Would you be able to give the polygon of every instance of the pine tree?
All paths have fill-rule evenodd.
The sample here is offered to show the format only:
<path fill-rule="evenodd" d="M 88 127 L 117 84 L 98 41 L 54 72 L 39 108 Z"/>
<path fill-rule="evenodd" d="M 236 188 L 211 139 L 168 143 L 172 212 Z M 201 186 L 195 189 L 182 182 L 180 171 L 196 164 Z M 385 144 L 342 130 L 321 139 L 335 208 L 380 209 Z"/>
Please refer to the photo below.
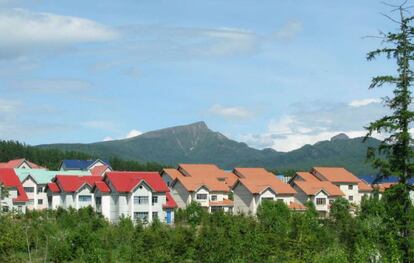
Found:
<path fill-rule="evenodd" d="M 413 72 L 410 64 L 414 57 L 414 42 L 413 44 L 414 30 L 412 23 L 414 17 L 410 16 L 406 16 L 406 11 L 404 4 L 393 10 L 399 12 L 399 21 L 387 16 L 391 20 L 399 25 L 398 31 L 381 34 L 384 42 L 390 46 L 367 53 L 367 59 L 372 60 L 380 55 L 385 54 L 388 59 L 395 59 L 397 66 L 397 74 L 391 75 L 378 76 L 373 78 L 370 88 L 380 87 L 384 85 L 388 85 L 393 86 L 393 96 L 384 98 L 384 104 L 390 109 L 391 113 L 371 123 L 367 128 L 368 132 L 366 138 L 371 137 L 375 132 L 386 136 L 377 149 L 370 148 L 367 155 L 369 160 L 372 161 L 374 167 L 380 171 L 380 173 L 377 179 L 391 175 L 397 176 L 402 187 L 400 192 L 400 197 L 397 201 L 402 208 L 400 217 L 401 247 L 403 254 L 403 262 L 412 262 L 412 252 L 410 246 L 410 240 L 411 234 L 409 214 L 411 203 L 409 197 L 409 191 L 413 188 L 409 184 L 409 180 L 414 176 L 414 165 L 413 161 L 414 153 L 412 146 L 413 140 L 409 130 L 414 118 L 414 113 L 410 108 L 412 97 L 411 89 L 414 78 Z"/>

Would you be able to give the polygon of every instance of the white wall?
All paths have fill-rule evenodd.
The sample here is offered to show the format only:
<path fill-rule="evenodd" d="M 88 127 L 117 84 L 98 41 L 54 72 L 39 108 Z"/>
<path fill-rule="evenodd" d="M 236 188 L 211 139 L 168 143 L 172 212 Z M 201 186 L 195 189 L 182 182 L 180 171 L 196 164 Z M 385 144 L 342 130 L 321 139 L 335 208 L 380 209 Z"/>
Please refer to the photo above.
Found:
<path fill-rule="evenodd" d="M 361 196 L 359 192 L 358 185 L 359 184 L 352 183 L 354 184 L 348 183 L 342 183 L 340 184 L 338 183 L 336 184 L 345 195 L 344 198 L 345 198 L 351 203 L 359 205 L 361 200 Z M 353 198 L 353 200 L 351 202 L 350 197 L 351 195 Z M 349 189 L 350 186 L 352 186 L 352 189 Z"/>

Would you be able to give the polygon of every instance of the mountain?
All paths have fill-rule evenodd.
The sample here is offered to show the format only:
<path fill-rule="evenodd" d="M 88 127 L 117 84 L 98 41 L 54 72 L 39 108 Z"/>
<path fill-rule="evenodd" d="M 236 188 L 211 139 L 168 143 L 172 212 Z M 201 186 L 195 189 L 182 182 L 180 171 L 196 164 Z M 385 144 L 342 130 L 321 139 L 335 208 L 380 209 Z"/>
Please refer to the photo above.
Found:
<path fill-rule="evenodd" d="M 118 140 L 85 144 L 56 144 L 40 145 L 36 147 L 85 152 L 103 158 L 114 156 L 122 158 L 147 162 L 152 161 L 174 166 L 179 163 L 214 163 L 225 169 L 230 169 L 236 166 L 261 166 L 271 169 L 281 170 L 292 169 L 308 169 L 313 166 L 323 165 L 338 166 L 344 166 L 353 172 L 362 175 L 371 174 L 373 171 L 369 165 L 364 163 L 367 146 L 377 146 L 379 141 L 375 139 L 369 139 L 364 145 L 361 138 L 351 139 L 344 134 L 336 135 L 329 141 L 324 141 L 311 145 L 306 145 L 296 150 L 284 153 L 269 149 L 260 150 L 252 148 L 245 144 L 229 139 L 221 133 L 210 130 L 204 122 L 198 122 L 192 124 L 174 127 L 148 132 L 133 138 Z"/>

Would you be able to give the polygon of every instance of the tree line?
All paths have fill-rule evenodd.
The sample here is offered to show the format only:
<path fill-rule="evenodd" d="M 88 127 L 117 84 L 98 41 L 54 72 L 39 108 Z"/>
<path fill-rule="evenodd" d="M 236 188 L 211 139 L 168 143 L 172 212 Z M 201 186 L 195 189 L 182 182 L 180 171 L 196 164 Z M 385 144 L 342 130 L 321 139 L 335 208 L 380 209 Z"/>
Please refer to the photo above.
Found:
<path fill-rule="evenodd" d="M 337 199 L 333 204 L 329 218 L 320 218 L 312 203 L 307 204 L 308 208 L 305 212 L 291 211 L 283 202 L 265 201 L 260 206 L 256 217 L 249 215 L 233 215 L 220 212 L 208 214 L 197 203 L 193 203 L 185 209 L 177 209 L 174 227 L 156 221 L 146 227 L 140 222 L 134 222 L 127 218 L 121 218 L 118 224 L 110 223 L 90 208 L 49 211 L 30 211 L 26 214 L 4 214 L 0 216 L 0 262 L 100 262 L 104 263 L 117 262 L 201 262 L 212 263 L 219 262 L 240 263 L 244 262 L 331 263 L 402 262 L 404 248 L 400 235 L 401 220 L 399 207 L 395 207 L 395 199 L 399 191 L 398 187 L 387 191 L 381 199 L 376 196 L 364 199 L 353 216 L 350 212 L 350 205 L 346 199 Z M 410 216 L 414 215 L 411 205 Z"/>
<path fill-rule="evenodd" d="M 63 151 L 55 149 L 44 148 L 39 148 L 24 144 L 17 141 L 9 140 L 0 140 L 0 162 L 6 162 L 13 159 L 24 158 L 51 170 L 57 170 L 62 160 L 69 159 L 90 160 L 99 158 L 99 156 L 90 155 L 85 153 L 72 151 Z M 160 171 L 167 166 L 154 162 L 140 162 L 132 160 L 124 160 L 115 156 L 108 159 L 114 170 L 125 171 Z"/>

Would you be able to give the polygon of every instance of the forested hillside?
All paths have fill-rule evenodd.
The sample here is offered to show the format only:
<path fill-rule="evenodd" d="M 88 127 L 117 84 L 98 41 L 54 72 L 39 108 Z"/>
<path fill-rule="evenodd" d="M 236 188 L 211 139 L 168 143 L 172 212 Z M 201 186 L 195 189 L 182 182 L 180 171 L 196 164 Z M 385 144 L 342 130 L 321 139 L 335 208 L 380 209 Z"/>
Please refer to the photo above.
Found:
<path fill-rule="evenodd" d="M 79 159 L 86 160 L 99 158 L 99 156 L 92 155 L 85 153 L 73 151 L 63 151 L 56 149 L 45 149 L 34 147 L 20 143 L 16 141 L 0 141 L 0 162 L 6 162 L 12 159 L 24 158 L 49 169 L 54 170 L 58 169 L 60 162 L 64 159 Z M 157 171 L 161 170 L 164 166 L 163 165 L 151 162 L 140 162 L 129 160 L 125 160 L 115 157 L 111 157 L 109 160 L 113 169 L 122 171 L 123 170 L 134 170 Z"/>
<path fill-rule="evenodd" d="M 62 144 L 40 145 L 39 148 L 83 152 L 104 158 L 116 156 L 124 159 L 145 162 L 149 161 L 173 165 L 180 163 L 214 163 L 224 169 L 231 169 L 238 166 L 264 167 L 271 170 L 283 171 L 289 169 L 298 169 L 307 170 L 314 166 L 343 166 L 358 175 L 367 175 L 375 172 L 370 165 L 365 162 L 368 146 L 378 146 L 379 141 L 371 138 L 363 144 L 362 138 L 349 139 L 346 135 L 336 136 L 328 141 L 324 141 L 311 145 L 306 145 L 296 150 L 288 152 L 278 152 L 272 149 L 257 150 L 244 143 L 237 142 L 228 138 L 221 133 L 213 131 L 202 121 L 188 125 L 178 126 L 150 132 L 128 139 L 86 144 Z"/>

